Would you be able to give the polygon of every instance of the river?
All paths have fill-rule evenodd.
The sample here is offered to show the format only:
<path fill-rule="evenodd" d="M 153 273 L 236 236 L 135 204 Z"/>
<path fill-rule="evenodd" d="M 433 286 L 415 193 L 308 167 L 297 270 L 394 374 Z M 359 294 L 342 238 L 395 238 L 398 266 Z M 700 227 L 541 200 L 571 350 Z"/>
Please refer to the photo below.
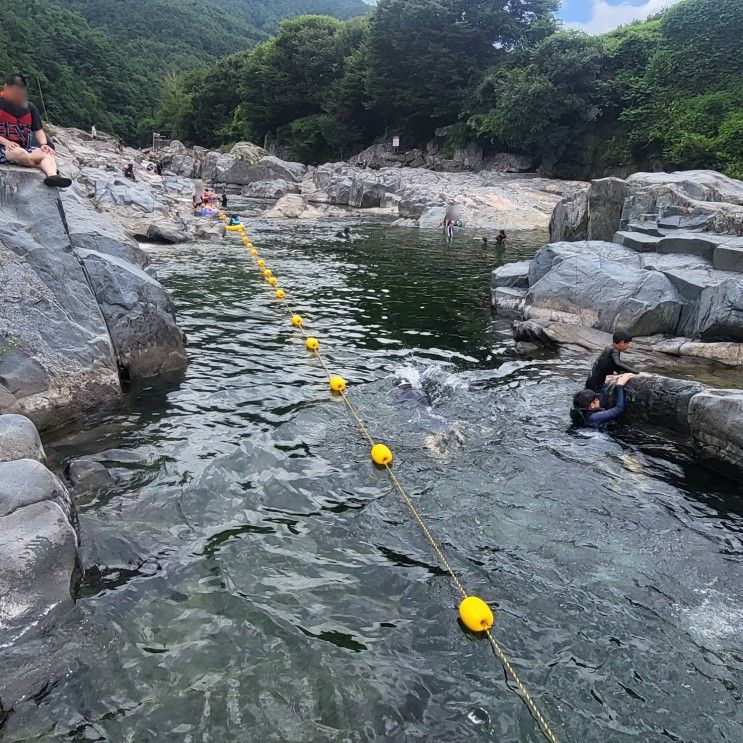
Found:
<path fill-rule="evenodd" d="M 508 685 L 488 643 L 457 626 L 457 594 L 383 472 L 369 464 L 368 451 L 341 401 L 329 396 L 322 370 L 309 356 L 237 239 L 223 243 L 152 248 L 160 277 L 175 296 L 192 363 L 182 378 L 140 385 L 127 394 L 123 408 L 46 442 L 52 463 L 61 469 L 71 457 L 106 451 L 119 483 L 113 491 L 84 496 L 79 500 L 87 573 L 76 608 L 55 639 L 55 660 L 66 672 L 13 727 L 14 740 L 201 741 L 543 741 L 525 705 Z M 449 247 L 438 234 L 371 225 L 359 226 L 351 243 L 333 238 L 334 225 L 255 222 L 251 234 L 336 370 L 350 381 L 350 394 L 372 431 L 394 448 L 395 468 L 468 590 L 490 601 L 496 613 L 495 634 L 561 741 L 742 741 L 743 520 L 739 486 L 697 469 L 681 445 L 652 430 L 589 434 L 569 430 L 568 399 L 586 375 L 588 357 L 574 354 L 518 356 L 507 323 L 492 322 L 487 287 L 495 256 L 470 236 L 459 235 Z M 432 411 L 398 402 L 391 382 L 401 374 L 426 387 L 435 402 Z M 541 236 L 512 236 L 507 259 L 531 255 Z"/>

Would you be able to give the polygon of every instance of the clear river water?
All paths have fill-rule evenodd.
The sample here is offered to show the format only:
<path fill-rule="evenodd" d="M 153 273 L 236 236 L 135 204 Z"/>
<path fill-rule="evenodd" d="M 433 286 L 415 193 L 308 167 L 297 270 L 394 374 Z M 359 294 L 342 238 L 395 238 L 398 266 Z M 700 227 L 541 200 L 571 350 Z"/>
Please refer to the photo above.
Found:
<path fill-rule="evenodd" d="M 309 357 L 237 239 L 220 243 L 151 248 L 162 281 L 173 293 L 189 343 L 190 365 L 183 377 L 138 385 L 129 391 L 122 408 L 44 442 L 56 468 L 83 454 L 105 453 L 119 485 L 79 498 L 87 571 L 76 608 L 40 655 L 63 672 L 6 732 L 17 741 L 541 741 L 543 736 L 485 641 L 467 633 L 457 624 L 457 594 L 383 472 L 376 470 L 342 402 L 330 396 L 321 367 Z M 571 432 L 567 413 L 570 397 L 587 375 L 588 354 L 518 355 L 506 324 L 489 316 L 489 275 L 497 256 L 466 234 L 447 245 L 438 234 L 373 225 L 359 226 L 351 243 L 334 238 L 337 224 L 292 225 L 256 221 L 250 232 L 334 366 L 350 383 L 350 394 L 373 432 L 395 449 L 395 468 L 469 591 L 488 600 L 497 614 L 494 632 L 561 741 L 743 741 L 743 503 L 740 486 L 695 467 L 683 446 L 657 431 L 619 428 L 610 434 Z M 400 374 L 427 388 L 434 408 L 399 402 L 392 383 Z M 506 256 L 509 261 L 532 253 L 544 236 L 512 237 Z"/>

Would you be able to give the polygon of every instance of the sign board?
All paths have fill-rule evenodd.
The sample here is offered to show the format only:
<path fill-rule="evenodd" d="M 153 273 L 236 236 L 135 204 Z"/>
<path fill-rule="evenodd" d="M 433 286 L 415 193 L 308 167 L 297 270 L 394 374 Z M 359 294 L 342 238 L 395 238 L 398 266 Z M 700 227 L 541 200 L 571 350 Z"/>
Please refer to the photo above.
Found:
<path fill-rule="evenodd" d="M 400 144 L 400 137 L 398 136 L 394 136 L 392 142 L 393 149 L 394 148 L 399 148 Z"/>

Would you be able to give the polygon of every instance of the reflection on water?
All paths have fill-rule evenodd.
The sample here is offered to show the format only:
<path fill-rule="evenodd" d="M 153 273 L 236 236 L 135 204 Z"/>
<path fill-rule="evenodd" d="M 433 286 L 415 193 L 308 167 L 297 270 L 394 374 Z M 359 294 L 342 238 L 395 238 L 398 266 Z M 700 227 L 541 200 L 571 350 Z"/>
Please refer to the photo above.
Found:
<path fill-rule="evenodd" d="M 80 501 L 88 573 L 76 611 L 58 634 L 58 658 L 67 677 L 5 724 L 12 740 L 206 741 L 541 740 L 534 724 L 486 645 L 457 629 L 455 592 L 384 476 L 368 464 L 368 454 L 342 404 L 328 396 L 321 368 L 306 356 L 241 247 L 229 243 L 158 248 L 154 252 L 161 277 L 174 293 L 189 340 L 191 363 L 184 379 L 132 388 L 122 411 L 48 445 L 57 465 L 83 453 L 109 450 L 118 488 Z M 490 324 L 487 282 L 495 257 L 469 235 L 447 246 L 439 236 L 392 228 L 362 227 L 352 243 L 332 239 L 337 226 L 257 224 L 252 233 L 338 371 L 353 383 L 351 393 L 371 428 L 393 444 L 398 472 L 470 590 L 492 602 L 497 635 L 563 741 L 731 741 L 743 738 L 740 716 L 743 522 L 735 487 L 694 468 L 681 447 L 651 431 L 618 431 L 614 437 L 568 430 L 567 402 L 590 363 L 585 357 L 519 358 L 507 327 Z M 425 386 L 435 402 L 431 412 L 398 403 L 391 382 L 403 370 Z M 511 236 L 507 259 L 529 255 L 535 238 Z"/>

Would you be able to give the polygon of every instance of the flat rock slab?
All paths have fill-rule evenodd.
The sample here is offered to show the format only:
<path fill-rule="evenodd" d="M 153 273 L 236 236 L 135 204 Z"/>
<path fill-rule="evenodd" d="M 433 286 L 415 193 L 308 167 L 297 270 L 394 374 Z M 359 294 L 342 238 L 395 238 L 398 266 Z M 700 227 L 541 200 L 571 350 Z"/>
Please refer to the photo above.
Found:
<path fill-rule="evenodd" d="M 692 398 L 706 389 L 701 383 L 657 375 L 643 375 L 630 380 L 626 386 L 627 406 L 623 419 L 629 422 L 643 421 L 688 435 L 691 431 L 689 423 L 689 408 Z"/>
<path fill-rule="evenodd" d="M 0 463 L 21 459 L 30 459 L 41 461 L 45 459 L 45 453 L 37 430 L 31 420 L 24 416 L 12 414 L 0 415 Z"/>

